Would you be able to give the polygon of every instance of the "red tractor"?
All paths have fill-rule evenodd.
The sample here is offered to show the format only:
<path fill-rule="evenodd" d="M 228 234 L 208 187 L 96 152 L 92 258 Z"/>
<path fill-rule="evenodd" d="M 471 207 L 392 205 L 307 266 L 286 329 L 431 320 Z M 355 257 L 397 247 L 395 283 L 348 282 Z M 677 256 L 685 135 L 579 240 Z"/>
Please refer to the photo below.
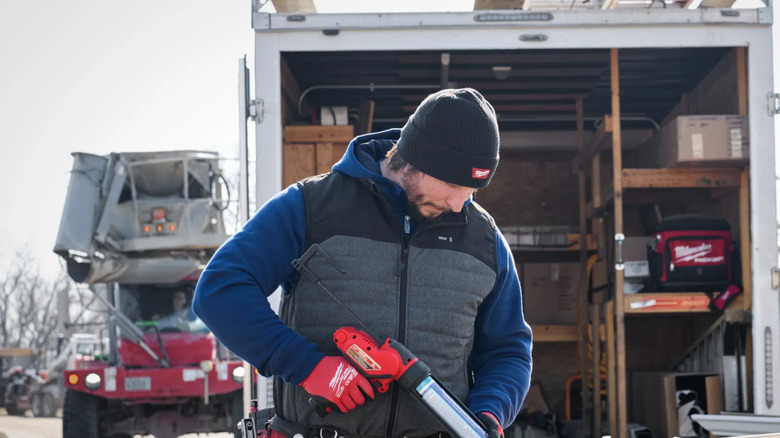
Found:
<path fill-rule="evenodd" d="M 237 435 L 236 423 L 242 418 L 244 369 L 241 361 L 219 343 L 190 310 L 191 295 L 200 272 L 226 237 L 223 213 L 230 203 L 221 194 L 229 192 L 226 180 L 222 177 L 217 154 L 193 151 L 114 153 L 106 157 L 76 152 L 65 205 L 54 251 L 65 259 L 70 278 L 94 292 L 107 316 L 100 335 L 108 338 L 107 352 L 80 359 L 64 371 L 63 438 L 129 437 L 150 434 L 160 438 L 172 438 L 187 433 L 232 432 Z"/>

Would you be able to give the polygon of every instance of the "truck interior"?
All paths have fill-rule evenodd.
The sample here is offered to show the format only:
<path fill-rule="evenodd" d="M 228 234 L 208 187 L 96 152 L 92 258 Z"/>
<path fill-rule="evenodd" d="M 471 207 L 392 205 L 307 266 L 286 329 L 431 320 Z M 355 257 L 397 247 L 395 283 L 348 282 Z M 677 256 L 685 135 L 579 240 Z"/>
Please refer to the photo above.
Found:
<path fill-rule="evenodd" d="M 613 268 L 617 260 L 612 239 L 615 226 L 612 134 L 614 130 L 612 82 L 618 79 L 622 160 L 616 165 L 623 178 L 621 221 L 626 236 L 650 236 L 662 218 L 685 213 L 696 213 L 728 220 L 743 270 L 749 269 L 749 212 L 747 196 L 747 160 L 671 168 L 658 161 L 658 136 L 661 129 L 680 115 L 746 115 L 746 47 L 620 49 L 617 56 L 619 70 L 613 70 L 610 49 L 567 50 L 283 52 L 281 62 L 283 125 L 283 187 L 305 176 L 326 172 L 340 157 L 352 135 L 402 127 L 419 103 L 430 93 L 446 87 L 474 87 L 495 106 L 501 132 L 501 163 L 490 186 L 476 194 L 475 199 L 492 214 L 511 246 L 525 294 L 525 316 L 535 331 L 532 389 L 518 423 L 537 421 L 534 412 L 543 411 L 549 428 L 584 426 L 583 416 L 592 417 L 592 433 L 601 436 L 614 429 L 618 409 L 626 409 L 628 422 L 666 431 L 663 407 L 642 405 L 646 391 L 663 391 L 664 385 L 654 373 L 688 373 L 694 377 L 674 381 L 678 388 L 691 387 L 703 412 L 751 412 L 750 333 L 745 313 L 751 308 L 749 276 L 744 276 L 741 295 L 723 313 L 698 304 L 659 311 L 634 305 L 637 290 L 616 291 Z M 553 282 L 558 282 L 556 294 L 539 297 L 537 276 L 540 264 L 555 265 Z M 312 138 L 299 129 L 308 125 L 333 125 L 333 121 L 351 128 L 344 134 L 336 125 Z M 696 301 L 705 296 L 703 292 L 666 291 L 664 296 Z M 614 379 L 627 384 L 627 406 L 618 406 Z M 583 396 L 592 407 L 584 411 L 580 392 L 583 372 L 587 376 Z M 617 356 L 625 360 L 625 372 L 612 373 Z M 624 341 L 611 349 L 617 332 L 624 333 Z M 621 293 L 623 308 L 617 309 L 612 298 Z M 723 376 L 715 384 L 710 376 Z"/>

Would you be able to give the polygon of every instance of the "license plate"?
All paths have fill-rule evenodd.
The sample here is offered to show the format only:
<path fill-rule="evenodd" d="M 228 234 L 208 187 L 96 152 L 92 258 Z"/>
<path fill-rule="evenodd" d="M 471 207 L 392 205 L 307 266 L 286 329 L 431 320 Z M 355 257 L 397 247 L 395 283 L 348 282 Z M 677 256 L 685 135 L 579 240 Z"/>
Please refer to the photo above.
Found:
<path fill-rule="evenodd" d="M 131 377 L 125 378 L 125 391 L 151 391 L 151 378 L 147 376 L 145 377 Z"/>

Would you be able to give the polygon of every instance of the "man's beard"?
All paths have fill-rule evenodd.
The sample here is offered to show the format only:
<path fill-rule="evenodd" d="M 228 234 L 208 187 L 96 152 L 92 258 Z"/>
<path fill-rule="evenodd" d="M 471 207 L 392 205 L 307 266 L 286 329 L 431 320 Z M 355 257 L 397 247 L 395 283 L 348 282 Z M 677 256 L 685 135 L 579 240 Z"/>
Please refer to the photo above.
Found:
<path fill-rule="evenodd" d="M 423 202 L 423 196 L 420 192 L 419 183 L 412 178 L 415 174 L 420 175 L 421 173 L 416 170 L 411 170 L 407 168 L 403 171 L 403 175 L 401 179 L 402 187 L 407 197 L 407 213 L 418 223 L 423 223 L 436 220 L 440 215 L 429 217 L 424 216 L 421 211 L 421 207 L 428 205 L 439 209 L 440 207 L 430 202 Z"/>
<path fill-rule="evenodd" d="M 433 218 L 424 216 L 420 210 L 419 204 L 411 200 L 407 201 L 407 213 L 418 223 L 424 223 L 432 220 L 436 218 Z"/>

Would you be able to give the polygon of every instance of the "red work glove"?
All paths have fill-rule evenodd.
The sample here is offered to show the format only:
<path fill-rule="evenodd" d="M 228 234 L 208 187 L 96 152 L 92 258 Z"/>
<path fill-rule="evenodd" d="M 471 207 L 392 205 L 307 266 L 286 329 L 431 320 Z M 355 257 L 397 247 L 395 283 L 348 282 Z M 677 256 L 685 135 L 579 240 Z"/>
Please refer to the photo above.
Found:
<path fill-rule="evenodd" d="M 500 423 L 494 415 L 488 412 L 481 412 L 477 416 L 482 423 L 486 426 L 490 438 L 504 438 L 504 432 Z"/>
<path fill-rule="evenodd" d="M 374 391 L 369 381 L 362 375 L 345 359 L 339 356 L 325 356 L 317 365 L 307 378 L 299 384 L 318 402 L 325 402 L 328 406 L 328 412 L 332 411 L 331 406 L 335 405 L 343 414 L 365 403 L 365 397 L 374 398 Z"/>

